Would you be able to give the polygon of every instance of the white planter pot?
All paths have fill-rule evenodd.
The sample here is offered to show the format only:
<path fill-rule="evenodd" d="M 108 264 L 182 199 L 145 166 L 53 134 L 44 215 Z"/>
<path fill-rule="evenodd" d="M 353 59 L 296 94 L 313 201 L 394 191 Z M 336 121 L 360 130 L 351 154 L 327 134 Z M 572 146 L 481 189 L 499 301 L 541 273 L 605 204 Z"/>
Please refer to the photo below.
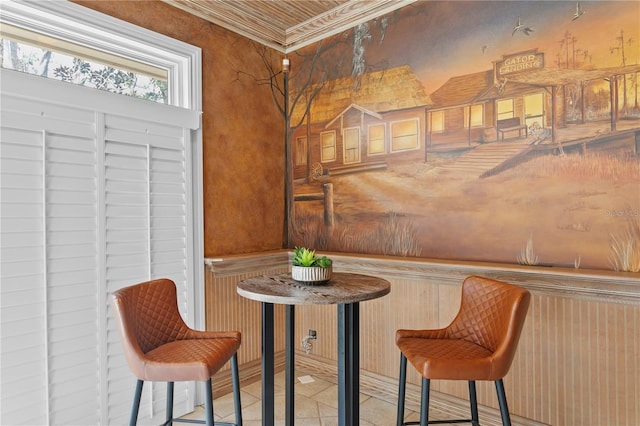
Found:
<path fill-rule="evenodd" d="M 310 267 L 292 266 L 291 274 L 293 279 L 298 282 L 311 285 L 316 285 L 323 284 L 329 281 L 331 277 L 332 271 L 332 266 L 327 268 L 317 267 Z"/>

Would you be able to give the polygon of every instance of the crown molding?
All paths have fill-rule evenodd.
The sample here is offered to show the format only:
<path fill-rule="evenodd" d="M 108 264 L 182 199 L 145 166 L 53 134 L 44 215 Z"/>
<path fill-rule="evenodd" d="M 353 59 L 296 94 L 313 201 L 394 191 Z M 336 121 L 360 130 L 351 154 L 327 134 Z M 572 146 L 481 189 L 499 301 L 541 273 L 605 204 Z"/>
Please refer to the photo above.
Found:
<path fill-rule="evenodd" d="M 287 29 L 285 35 L 284 52 L 289 53 L 330 36 L 347 30 L 360 24 L 384 15 L 415 2 L 416 0 L 374 0 L 370 1 L 352 0 L 300 24 Z"/>
<path fill-rule="evenodd" d="M 271 48 L 284 53 L 289 53 L 320 40 L 353 27 L 359 24 L 383 15 L 410 4 L 418 0 L 349 0 L 327 11 L 288 28 L 283 28 L 277 24 L 276 13 L 273 3 L 264 5 L 260 2 L 244 1 L 208 1 L 186 0 L 161 0 L 164 2 Z"/>

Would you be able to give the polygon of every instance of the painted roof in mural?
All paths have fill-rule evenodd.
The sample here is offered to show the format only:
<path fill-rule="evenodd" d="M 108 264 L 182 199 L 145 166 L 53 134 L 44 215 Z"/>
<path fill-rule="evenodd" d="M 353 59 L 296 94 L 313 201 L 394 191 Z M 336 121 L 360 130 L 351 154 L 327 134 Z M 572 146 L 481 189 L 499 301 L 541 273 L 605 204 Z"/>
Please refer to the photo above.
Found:
<path fill-rule="evenodd" d="M 327 122 L 334 119 L 351 106 L 357 106 L 362 109 L 376 113 L 429 106 L 432 102 L 421 83 L 408 65 L 401 66 L 364 74 L 358 79 L 351 77 L 333 80 L 328 82 L 315 99 L 311 108 L 311 121 L 315 123 Z M 301 108 L 296 108 L 292 114 L 291 123 L 298 123 L 303 112 Z"/>
<path fill-rule="evenodd" d="M 586 69 L 561 69 L 545 68 L 515 75 L 511 79 L 530 84 L 547 87 L 550 86 L 556 86 L 609 78 L 609 77 L 640 72 L 640 65 L 623 66 L 606 68 Z"/>
<path fill-rule="evenodd" d="M 640 65 L 599 69 L 557 69 L 547 68 L 512 74 L 496 82 L 493 79 L 493 69 L 476 73 L 453 77 L 430 95 L 433 102 L 430 110 L 468 105 L 477 102 L 507 97 L 540 87 L 559 86 L 606 78 L 613 76 L 640 72 Z"/>
<path fill-rule="evenodd" d="M 434 109 L 444 108 L 470 104 L 486 91 L 488 87 L 493 86 L 493 71 L 489 70 L 476 73 L 453 77 L 446 81 L 444 84 L 431 94 Z"/>

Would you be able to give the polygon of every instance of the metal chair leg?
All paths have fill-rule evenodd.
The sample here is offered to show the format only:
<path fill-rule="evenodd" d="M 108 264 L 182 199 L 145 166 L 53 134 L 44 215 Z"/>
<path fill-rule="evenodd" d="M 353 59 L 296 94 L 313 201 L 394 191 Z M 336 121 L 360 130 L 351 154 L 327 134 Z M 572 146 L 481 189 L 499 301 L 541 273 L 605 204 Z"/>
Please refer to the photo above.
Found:
<path fill-rule="evenodd" d="M 142 391 L 144 381 L 140 380 L 137 381 L 136 387 L 134 395 L 134 399 L 131 412 L 129 424 L 130 426 L 134 426 L 137 424 L 137 420 Z"/>
<path fill-rule="evenodd" d="M 237 352 L 231 359 L 232 379 L 233 383 L 234 401 L 236 424 L 236 426 L 242 426 L 242 413 L 241 409 L 240 386 L 239 371 L 238 367 Z"/>
<path fill-rule="evenodd" d="M 173 410 L 174 388 L 174 382 L 167 382 L 167 387 L 166 410 L 166 425 L 172 426 L 173 422 Z"/>
<path fill-rule="evenodd" d="M 214 426 L 213 400 L 212 389 L 212 378 L 205 382 L 205 417 L 207 426 Z"/>
<path fill-rule="evenodd" d="M 427 426 L 429 423 L 428 416 L 429 418 L 429 404 L 430 384 L 430 380 L 423 377 L 422 380 L 421 403 L 420 426 Z"/>
<path fill-rule="evenodd" d="M 469 381 L 469 394 L 470 398 L 471 416 L 471 422 L 473 426 L 479 426 L 479 419 L 477 401 L 476 386 L 475 381 Z"/>
<path fill-rule="evenodd" d="M 511 426 L 510 416 L 504 388 L 503 380 L 500 379 L 495 382 L 498 400 L 500 408 L 503 426 Z"/>
<path fill-rule="evenodd" d="M 405 396 L 406 386 L 406 377 L 407 359 L 401 352 L 400 357 L 399 387 L 398 393 L 397 418 L 397 426 L 402 426 L 404 423 Z"/>

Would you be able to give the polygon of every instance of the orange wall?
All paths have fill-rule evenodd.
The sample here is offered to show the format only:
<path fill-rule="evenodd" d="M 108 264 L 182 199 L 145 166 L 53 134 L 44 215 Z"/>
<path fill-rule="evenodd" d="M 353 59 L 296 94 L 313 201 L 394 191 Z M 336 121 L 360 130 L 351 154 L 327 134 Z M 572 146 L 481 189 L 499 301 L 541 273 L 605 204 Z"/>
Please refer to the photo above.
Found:
<path fill-rule="evenodd" d="M 282 247 L 282 237 L 284 210 L 284 122 L 276 107 L 267 86 L 257 84 L 253 77 L 266 77 L 266 71 L 250 40 L 159 1 L 76 1 L 76 3 L 202 48 L 203 76 L 203 138 L 205 243 L 205 257 L 211 257 L 278 249 Z M 238 70 L 243 71 L 238 78 Z"/>

